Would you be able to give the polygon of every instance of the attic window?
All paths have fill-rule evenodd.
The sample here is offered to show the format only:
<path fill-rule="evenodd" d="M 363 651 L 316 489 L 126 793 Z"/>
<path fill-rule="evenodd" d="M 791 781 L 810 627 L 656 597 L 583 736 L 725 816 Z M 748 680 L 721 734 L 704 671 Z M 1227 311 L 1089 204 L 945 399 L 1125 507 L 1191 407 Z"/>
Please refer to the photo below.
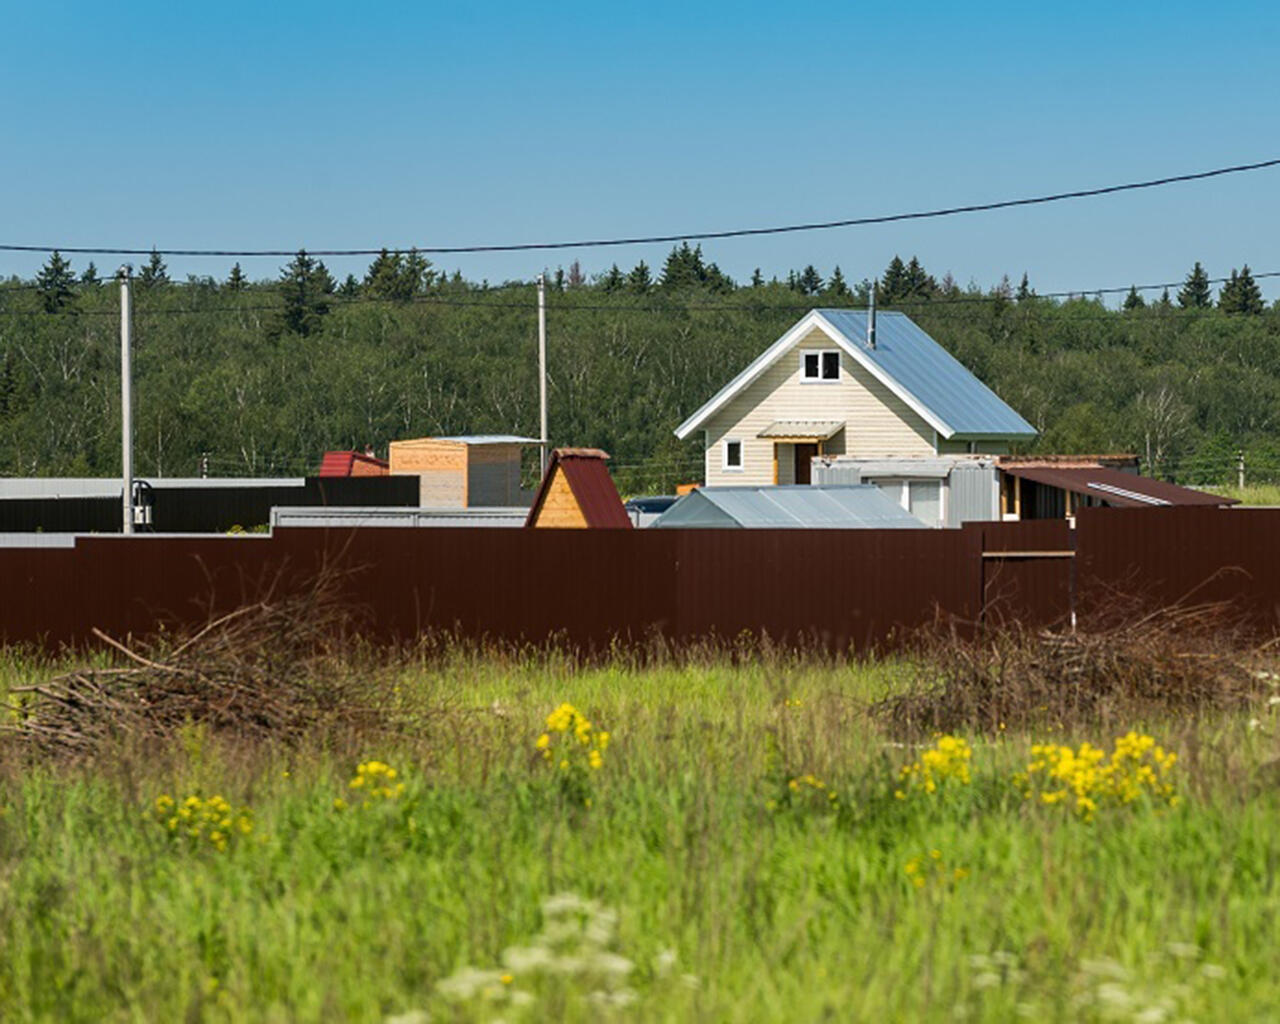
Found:
<path fill-rule="evenodd" d="M 839 379 L 840 356 L 838 350 L 808 350 L 801 353 L 801 377 L 803 381 L 834 381 Z"/>

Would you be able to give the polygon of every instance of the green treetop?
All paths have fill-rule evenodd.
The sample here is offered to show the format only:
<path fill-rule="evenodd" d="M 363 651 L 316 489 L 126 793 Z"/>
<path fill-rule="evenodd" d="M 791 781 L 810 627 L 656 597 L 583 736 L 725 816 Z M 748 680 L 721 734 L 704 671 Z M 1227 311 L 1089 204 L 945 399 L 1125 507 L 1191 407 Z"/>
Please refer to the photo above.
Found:
<path fill-rule="evenodd" d="M 247 280 L 244 275 L 238 262 L 233 265 L 225 284 L 227 290 L 233 292 L 238 292 L 243 290 L 247 285 Z"/>
<path fill-rule="evenodd" d="M 1212 302 L 1211 293 L 1208 276 L 1200 262 L 1196 261 L 1192 270 L 1178 293 L 1178 303 L 1183 308 L 1205 308 L 1211 306 Z"/>
<path fill-rule="evenodd" d="M 147 263 L 141 270 L 138 277 L 139 284 L 145 288 L 149 288 L 164 285 L 169 283 L 166 266 L 160 254 L 153 248 Z"/>
<path fill-rule="evenodd" d="M 1145 301 L 1138 292 L 1135 286 L 1132 285 L 1123 302 L 1123 309 L 1127 311 L 1144 308 L 1146 304 Z"/>
<path fill-rule="evenodd" d="M 649 291 L 653 284 L 650 269 L 642 259 L 627 276 L 627 286 L 629 290 L 643 294 Z"/>
<path fill-rule="evenodd" d="M 61 312 L 69 306 L 74 296 L 75 277 L 72 271 L 70 261 L 63 259 L 59 252 L 55 250 L 48 261 L 42 268 L 36 278 L 37 290 L 46 312 L 53 313 Z"/>
<path fill-rule="evenodd" d="M 1238 313 L 1255 315 L 1263 312 L 1264 304 L 1260 290 L 1246 264 L 1239 273 L 1233 268 L 1229 280 L 1222 288 L 1219 298 L 1219 308 L 1228 313 Z"/>
<path fill-rule="evenodd" d="M 282 270 L 280 277 L 280 289 L 284 302 L 282 320 L 284 329 L 301 336 L 307 336 L 318 331 L 322 324 L 322 319 L 330 310 L 329 299 L 335 289 L 334 281 L 323 263 L 307 255 L 305 250 L 300 250 L 294 260 Z"/>

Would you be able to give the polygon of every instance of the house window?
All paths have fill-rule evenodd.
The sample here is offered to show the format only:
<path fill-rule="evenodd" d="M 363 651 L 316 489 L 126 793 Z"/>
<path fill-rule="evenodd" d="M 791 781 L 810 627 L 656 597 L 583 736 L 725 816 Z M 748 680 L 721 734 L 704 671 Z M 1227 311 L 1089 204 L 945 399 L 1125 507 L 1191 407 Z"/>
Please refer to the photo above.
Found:
<path fill-rule="evenodd" d="M 840 355 L 838 350 L 808 350 L 801 353 L 801 379 L 806 382 L 813 381 L 835 381 L 839 379 Z"/>
<path fill-rule="evenodd" d="M 743 470 L 742 453 L 742 441 L 734 439 L 725 439 L 723 449 L 724 458 L 723 468 L 728 471 L 739 471 Z"/>

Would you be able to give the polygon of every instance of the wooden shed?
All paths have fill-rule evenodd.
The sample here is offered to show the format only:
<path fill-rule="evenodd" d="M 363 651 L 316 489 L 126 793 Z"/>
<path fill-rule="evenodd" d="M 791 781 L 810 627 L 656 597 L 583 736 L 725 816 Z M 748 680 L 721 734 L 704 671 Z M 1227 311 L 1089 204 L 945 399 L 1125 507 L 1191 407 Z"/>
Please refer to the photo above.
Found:
<path fill-rule="evenodd" d="M 510 435 L 467 435 L 394 441 L 390 445 L 390 475 L 417 475 L 420 480 L 420 506 L 430 508 L 499 507 L 527 507 L 530 493 L 521 490 L 521 453 L 525 446 L 539 443 L 534 439 Z"/>
<path fill-rule="evenodd" d="M 631 529 L 632 524 L 605 464 L 610 456 L 602 450 L 590 448 L 560 448 L 554 450 L 526 521 L 526 527 L 590 528 Z"/>

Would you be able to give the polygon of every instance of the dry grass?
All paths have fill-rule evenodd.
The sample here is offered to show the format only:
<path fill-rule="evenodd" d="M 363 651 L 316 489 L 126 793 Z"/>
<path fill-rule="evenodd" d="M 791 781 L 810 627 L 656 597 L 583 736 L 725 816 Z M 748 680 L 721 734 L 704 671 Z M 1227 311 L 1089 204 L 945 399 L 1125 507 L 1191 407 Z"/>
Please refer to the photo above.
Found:
<path fill-rule="evenodd" d="M 3 727 L 29 749 L 65 755 L 87 755 L 112 740 L 137 745 L 169 737 L 186 727 L 202 727 L 230 738 L 293 742 L 306 733 L 340 716 L 346 728 L 363 722 L 376 725 L 384 720 L 368 678 L 352 670 L 347 651 L 351 620 L 327 577 L 322 577 L 304 593 L 277 599 L 270 597 L 209 620 L 203 627 L 181 636 L 159 634 L 129 646 L 96 630 L 97 637 L 120 655 L 124 663 L 111 668 L 86 663 L 40 683 L 10 688 L 10 707 L 16 722 Z"/>
<path fill-rule="evenodd" d="M 1130 609 L 1112 608 L 1071 632 L 1033 631 L 1013 624 L 968 640 L 944 631 L 921 634 L 911 652 L 916 671 L 904 689 L 873 704 L 871 714 L 899 734 L 1039 728 L 1059 729 L 1151 719 L 1155 715 L 1195 715 L 1206 711 L 1242 708 L 1263 690 L 1258 673 L 1265 660 L 1265 649 L 1247 642 L 1226 605 L 1213 604 L 1160 609 L 1146 614 L 1129 614 Z"/>

